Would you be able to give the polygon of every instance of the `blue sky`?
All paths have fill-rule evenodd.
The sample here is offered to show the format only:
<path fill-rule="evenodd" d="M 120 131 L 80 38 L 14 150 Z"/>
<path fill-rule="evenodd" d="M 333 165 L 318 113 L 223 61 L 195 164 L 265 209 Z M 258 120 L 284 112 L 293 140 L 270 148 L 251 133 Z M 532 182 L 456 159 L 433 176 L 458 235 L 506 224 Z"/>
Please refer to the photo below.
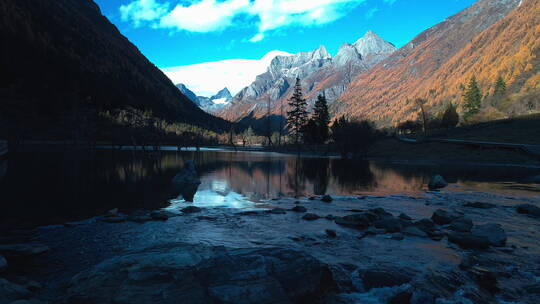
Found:
<path fill-rule="evenodd" d="M 292 53 L 312 50 L 324 44 L 331 54 L 335 55 L 340 45 L 345 42 L 353 43 L 368 30 L 373 30 L 383 38 L 400 47 L 409 41 L 422 31 L 467 7 L 475 0 L 192 0 L 96 0 L 103 13 L 126 36 L 155 64 L 161 68 L 186 65 L 234 58 L 259 59 L 271 50 L 280 50 Z"/>

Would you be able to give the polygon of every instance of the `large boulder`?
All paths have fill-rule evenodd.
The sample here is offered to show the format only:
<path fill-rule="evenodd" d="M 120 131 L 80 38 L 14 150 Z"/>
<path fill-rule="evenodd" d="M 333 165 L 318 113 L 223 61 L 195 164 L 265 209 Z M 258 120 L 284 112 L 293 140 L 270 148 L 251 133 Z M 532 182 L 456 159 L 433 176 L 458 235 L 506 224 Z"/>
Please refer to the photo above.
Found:
<path fill-rule="evenodd" d="M 473 226 L 473 221 L 468 218 L 462 217 L 452 221 L 449 227 L 450 230 L 462 232 L 470 232 Z"/>
<path fill-rule="evenodd" d="M 422 219 L 413 223 L 413 225 L 426 233 L 430 233 L 434 231 L 435 231 L 435 224 L 432 220 L 425 218 L 426 219 Z"/>
<path fill-rule="evenodd" d="M 389 218 L 384 218 L 373 223 L 375 227 L 379 229 L 383 229 L 388 233 L 399 232 L 401 231 L 403 226 L 402 224 L 402 220 L 401 220 L 397 218 L 393 218 L 387 217 Z"/>
<path fill-rule="evenodd" d="M 313 303 L 336 288 L 329 266 L 306 254 L 295 250 L 273 248 L 227 249 L 221 246 L 215 247 L 203 245 L 175 243 L 160 246 L 106 260 L 92 268 L 77 275 L 72 279 L 65 298 L 66 303 L 73 304 L 77 303 L 96 304 L 128 303 L 132 304 L 147 303 L 171 304 L 180 302 L 199 303 Z"/>
<path fill-rule="evenodd" d="M 335 221 L 336 224 L 344 226 L 352 227 L 360 229 L 364 229 L 368 227 L 371 223 L 371 222 L 370 218 L 363 213 L 359 213 L 361 214 L 354 214 L 341 217 L 336 217 L 334 221 Z"/>
<path fill-rule="evenodd" d="M 180 194 L 179 196 L 183 197 L 187 202 L 193 202 L 194 196 L 201 182 L 196 171 L 194 162 L 190 160 L 186 161 L 183 169 L 176 175 L 174 177 L 172 181 L 174 191 Z"/>
<path fill-rule="evenodd" d="M 368 212 L 373 214 L 377 215 L 380 220 L 380 218 L 393 217 L 393 215 L 382 208 L 372 208 L 374 209 L 369 209 Z"/>
<path fill-rule="evenodd" d="M 507 237 L 505 231 L 500 224 L 488 223 L 490 224 L 477 225 L 472 229 L 472 233 L 474 236 L 481 237 L 487 239 L 491 246 L 502 247 L 506 245 Z"/>
<path fill-rule="evenodd" d="M 454 232 L 447 235 L 449 241 L 458 245 L 463 248 L 470 249 L 487 249 L 490 245 L 490 241 L 485 237 L 474 235 L 471 233 L 458 232 Z"/>
<path fill-rule="evenodd" d="M 448 184 L 441 175 L 435 175 L 433 176 L 432 176 L 428 183 L 428 186 L 429 190 L 435 190 L 443 188 L 447 186 Z"/>
<path fill-rule="evenodd" d="M 449 224 L 453 221 L 461 217 L 462 217 L 462 215 L 458 213 L 452 212 L 445 210 L 441 209 L 437 209 L 433 214 L 431 218 L 436 224 L 443 225 Z"/>

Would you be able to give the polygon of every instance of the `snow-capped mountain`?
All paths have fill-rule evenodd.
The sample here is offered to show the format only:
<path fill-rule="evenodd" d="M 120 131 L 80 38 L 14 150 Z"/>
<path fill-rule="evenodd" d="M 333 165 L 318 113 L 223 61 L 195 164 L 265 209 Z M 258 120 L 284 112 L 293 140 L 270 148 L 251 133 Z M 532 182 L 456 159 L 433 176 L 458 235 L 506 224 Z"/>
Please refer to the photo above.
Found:
<path fill-rule="evenodd" d="M 265 73 L 258 75 L 253 83 L 243 89 L 234 97 L 234 101 L 231 106 L 219 112 L 218 115 L 229 120 L 237 120 L 250 115 L 256 118 L 266 115 L 268 111 L 268 101 L 271 105 L 272 111 L 277 114 L 277 105 L 290 95 L 296 78 L 300 78 L 303 90 L 308 102 L 312 104 L 319 94 L 325 94 L 330 103 L 337 99 L 345 90 L 355 76 L 368 70 L 373 66 L 394 52 L 396 48 L 390 43 L 380 37 L 372 31 L 368 31 L 364 36 L 352 44 L 344 43 L 334 58 L 329 54 L 323 45 L 310 52 L 302 52 L 287 56 L 278 56 L 273 59 Z"/>
<path fill-rule="evenodd" d="M 179 82 L 176 86 L 181 92 L 203 110 L 209 113 L 215 113 L 227 107 L 232 102 L 233 98 L 230 92 L 227 88 L 224 88 L 214 95 L 212 97 L 198 96 L 192 91 L 183 84 Z"/>
<path fill-rule="evenodd" d="M 281 51 L 275 50 L 269 52 L 260 59 L 232 59 L 184 66 L 164 68 L 162 70 L 174 84 L 183 83 L 198 95 L 209 97 L 225 87 L 229 89 L 233 95 L 238 93 L 242 89 L 247 86 L 255 80 L 256 76 L 265 72 L 273 59 L 277 56 L 288 56 L 291 54 Z"/>

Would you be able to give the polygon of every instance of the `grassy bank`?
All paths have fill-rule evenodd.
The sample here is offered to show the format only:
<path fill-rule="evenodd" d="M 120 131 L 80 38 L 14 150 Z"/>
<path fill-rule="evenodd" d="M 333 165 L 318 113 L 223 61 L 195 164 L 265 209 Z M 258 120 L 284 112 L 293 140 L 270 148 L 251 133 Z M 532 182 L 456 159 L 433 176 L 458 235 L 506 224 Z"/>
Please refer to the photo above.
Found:
<path fill-rule="evenodd" d="M 434 142 L 414 143 L 406 143 L 393 138 L 386 138 L 375 143 L 370 149 L 368 156 L 378 158 L 401 159 L 437 161 L 455 161 L 523 164 L 540 165 L 540 157 L 531 155 L 521 151 L 506 149 L 472 147 L 455 144 Z M 515 118 L 495 121 L 459 127 L 447 130 L 431 130 L 428 134 L 428 138 L 452 139 L 528 144 L 540 144 L 540 113 Z"/>

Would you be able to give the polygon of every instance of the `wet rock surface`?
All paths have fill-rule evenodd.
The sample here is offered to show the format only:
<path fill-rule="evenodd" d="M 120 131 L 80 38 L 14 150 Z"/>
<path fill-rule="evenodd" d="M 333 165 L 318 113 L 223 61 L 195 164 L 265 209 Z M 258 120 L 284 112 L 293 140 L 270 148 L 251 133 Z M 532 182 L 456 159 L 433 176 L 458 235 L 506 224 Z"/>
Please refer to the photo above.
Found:
<path fill-rule="evenodd" d="M 187 299 L 183 303 L 441 303 L 535 303 L 540 290 L 537 280 L 540 276 L 540 245 L 537 240 L 540 223 L 535 217 L 516 214 L 517 205 L 527 204 L 537 206 L 537 198 L 519 198 L 480 193 L 447 193 L 443 192 L 427 192 L 424 197 L 392 196 L 333 197 L 332 204 L 306 198 L 282 198 L 271 201 L 269 208 L 242 210 L 219 208 L 202 208 L 196 215 L 184 214 L 182 208 L 194 205 L 184 204 L 175 209 L 160 210 L 172 215 L 165 220 L 153 219 L 150 211 L 124 215 L 119 212 L 104 217 L 125 216 L 127 220 L 113 223 L 98 219 L 77 223 L 70 227 L 59 226 L 39 228 L 23 243 L 50 248 L 38 254 L 18 254 L 20 262 L 12 266 L 10 256 L 4 253 L 9 267 L 0 272 L 13 300 L 38 300 L 50 303 L 167 303 L 173 299 Z M 466 202 L 490 201 L 500 207 L 482 208 L 466 206 Z M 296 207 L 304 207 L 305 212 L 289 212 Z M 138 222 L 133 220 L 139 216 L 152 219 Z M 27 281 L 16 280 L 19 276 L 28 277 Z"/>
<path fill-rule="evenodd" d="M 532 204 L 523 204 L 516 206 L 516 208 L 518 213 L 527 214 L 536 217 L 540 217 L 540 207 L 537 206 Z"/>
<path fill-rule="evenodd" d="M 435 190 L 443 188 L 447 186 L 448 186 L 448 184 L 441 175 L 435 175 L 433 176 L 432 176 L 428 183 L 428 188 L 431 190 Z"/>
<path fill-rule="evenodd" d="M 178 303 L 179 299 L 192 303 L 317 303 L 320 298 L 336 287 L 329 267 L 310 256 L 294 250 L 265 248 L 237 249 L 186 244 L 167 244 L 127 255 L 107 260 L 73 278 L 67 291 L 66 303 L 162 303 Z"/>

